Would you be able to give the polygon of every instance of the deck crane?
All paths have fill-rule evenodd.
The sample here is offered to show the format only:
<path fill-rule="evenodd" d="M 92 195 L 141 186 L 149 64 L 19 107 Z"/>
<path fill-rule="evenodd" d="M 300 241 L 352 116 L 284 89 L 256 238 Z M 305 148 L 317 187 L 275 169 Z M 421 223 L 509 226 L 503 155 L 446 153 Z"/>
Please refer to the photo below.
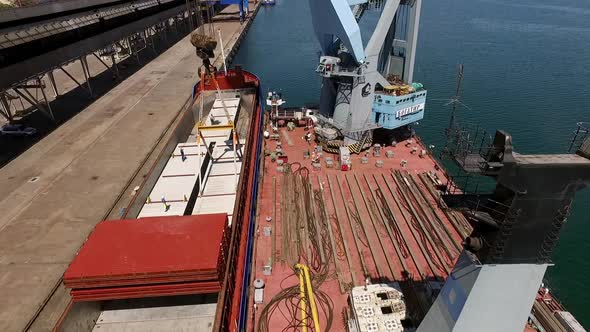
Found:
<path fill-rule="evenodd" d="M 421 0 L 310 0 L 313 26 L 322 51 L 319 64 L 316 71 L 322 76 L 322 85 L 319 108 L 319 129 L 316 133 L 322 141 L 342 141 L 353 152 L 357 153 L 371 144 L 373 131 L 381 126 L 373 120 L 372 112 L 376 87 L 383 88 L 391 85 L 387 78 L 392 75 L 412 84 L 421 4 Z M 366 47 L 363 47 L 359 23 L 365 13 L 370 10 L 381 10 L 381 16 Z"/>

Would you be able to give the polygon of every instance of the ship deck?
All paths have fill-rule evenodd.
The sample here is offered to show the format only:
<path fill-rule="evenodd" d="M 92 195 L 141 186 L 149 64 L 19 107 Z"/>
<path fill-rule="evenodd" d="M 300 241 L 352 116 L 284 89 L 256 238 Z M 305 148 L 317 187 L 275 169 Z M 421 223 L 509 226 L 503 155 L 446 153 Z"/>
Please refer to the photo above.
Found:
<path fill-rule="evenodd" d="M 337 156 L 324 153 L 316 167 L 303 154 L 308 151 L 311 155 L 316 144 L 309 144 L 302 138 L 306 133 L 302 127 L 291 131 L 280 127 L 281 148 L 289 163 L 279 167 L 268 155 L 265 159 L 262 189 L 259 199 L 253 275 L 250 280 L 261 279 L 265 282 L 263 303 L 255 306 L 252 298 L 250 305 L 253 313 L 251 331 L 280 331 L 287 327 L 300 325 L 299 290 L 299 278 L 294 272 L 293 264 L 302 263 L 310 265 L 318 303 L 320 326 L 324 329 L 330 324 L 333 331 L 344 331 L 349 294 L 352 287 L 365 285 L 365 281 L 386 283 L 397 282 L 404 292 L 409 312 L 416 323 L 425 314 L 460 252 L 462 239 L 470 232 L 470 227 L 462 216 L 446 208 L 434 188 L 433 178 L 444 184 L 448 179 L 430 153 L 420 156 L 420 152 L 426 149 L 419 140 L 413 139 L 400 142 L 395 146 L 382 148 L 380 157 L 372 156 L 372 149 L 366 154 L 352 156 L 352 169 L 341 172 Z M 277 141 L 266 139 L 265 151 L 276 151 Z M 326 167 L 326 157 L 333 157 L 334 168 Z M 297 292 L 289 293 L 289 287 L 295 287 Z M 387 151 L 393 151 L 393 157 L 388 158 Z M 368 159 L 367 163 L 360 162 L 363 157 Z"/>

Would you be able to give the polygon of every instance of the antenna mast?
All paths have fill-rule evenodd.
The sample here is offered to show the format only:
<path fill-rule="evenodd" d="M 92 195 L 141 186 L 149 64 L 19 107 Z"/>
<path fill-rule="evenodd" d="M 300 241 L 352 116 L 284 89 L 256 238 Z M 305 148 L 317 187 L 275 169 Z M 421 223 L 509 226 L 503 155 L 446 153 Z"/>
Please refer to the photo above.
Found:
<path fill-rule="evenodd" d="M 456 121 L 457 103 L 465 106 L 460 100 L 461 87 L 463 78 L 464 67 L 463 64 L 460 64 L 458 70 L 456 90 L 455 94 L 445 106 L 452 105 L 449 126 L 445 129 L 446 140 L 445 145 L 441 153 L 440 157 L 442 158 L 451 154 L 449 148 L 453 141 L 457 139 L 459 135 Z"/>
<path fill-rule="evenodd" d="M 452 107 L 449 126 L 448 130 L 451 132 L 455 129 L 456 129 L 456 116 L 457 106 L 460 102 L 460 98 L 461 88 L 463 78 L 464 68 L 463 64 L 460 64 L 459 67 L 458 71 L 456 91 L 455 95 L 450 102 L 451 105 L 452 103 Z"/>

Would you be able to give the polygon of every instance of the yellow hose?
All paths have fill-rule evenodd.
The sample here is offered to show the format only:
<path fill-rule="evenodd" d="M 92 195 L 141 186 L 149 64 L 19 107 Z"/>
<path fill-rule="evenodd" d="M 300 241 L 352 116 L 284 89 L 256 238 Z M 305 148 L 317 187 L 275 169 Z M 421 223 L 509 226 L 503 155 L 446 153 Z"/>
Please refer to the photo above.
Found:
<path fill-rule="evenodd" d="M 319 323 L 319 318 L 315 301 L 315 299 L 312 287 L 309 270 L 307 266 L 304 266 L 305 276 L 306 278 L 308 294 L 311 307 L 312 311 L 312 315 L 314 323 L 314 326 L 315 332 L 321 332 L 320 326 Z"/>
<path fill-rule="evenodd" d="M 301 310 L 302 330 L 303 332 L 307 332 L 307 319 L 305 295 L 305 286 L 304 273 L 302 269 L 300 267 L 300 263 L 295 266 L 300 269 L 299 280 L 300 293 L 301 301 Z"/>
<path fill-rule="evenodd" d="M 309 269 L 306 265 L 301 264 L 297 264 L 296 267 L 302 272 L 299 277 L 300 277 L 300 292 L 302 299 L 302 310 L 305 311 L 305 294 L 301 293 L 303 285 L 302 277 L 305 276 L 305 283 L 307 290 L 309 300 L 312 311 L 312 315 L 314 326 L 314 332 L 321 332 L 318 313 L 314 295 L 310 276 Z M 304 319 L 303 323 L 306 324 L 306 317 L 302 311 L 302 319 Z M 306 327 L 304 327 L 304 331 L 306 331 Z"/>

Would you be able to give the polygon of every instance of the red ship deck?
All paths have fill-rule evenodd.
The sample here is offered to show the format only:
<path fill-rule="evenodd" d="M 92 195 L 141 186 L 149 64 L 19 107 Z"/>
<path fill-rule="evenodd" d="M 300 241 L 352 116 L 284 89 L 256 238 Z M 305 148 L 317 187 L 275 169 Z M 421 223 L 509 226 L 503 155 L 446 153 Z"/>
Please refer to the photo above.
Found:
<path fill-rule="evenodd" d="M 446 177 L 429 153 L 420 158 L 419 153 L 425 147 L 415 139 L 398 143 L 395 147 L 382 148 L 381 157 L 368 156 L 368 163 L 362 164 L 361 159 L 365 154 L 352 156 L 352 170 L 340 171 L 338 156 L 325 154 L 320 159 L 321 169 L 314 168 L 310 159 L 304 159 L 304 151 L 313 151 L 315 144 L 309 145 L 303 138 L 305 132 L 302 127 L 291 131 L 280 127 L 282 151 L 288 159 L 287 173 L 278 172 L 276 163 L 266 156 L 261 194 L 259 198 L 253 279 L 261 279 L 265 282 L 264 302 L 251 311 L 254 323 L 249 328 L 259 331 L 279 331 L 289 326 L 294 327 L 299 325 L 300 310 L 296 301 L 286 302 L 275 306 L 277 310 L 262 310 L 277 294 L 289 287 L 298 286 L 299 280 L 294 273 L 293 264 L 299 262 L 310 264 L 312 273 L 320 269 L 317 265 L 329 261 L 327 278 L 315 291 L 322 293 L 334 303 L 331 310 L 319 310 L 320 324 L 324 330 L 330 320 L 334 331 L 346 331 L 343 317 L 351 287 L 364 285 L 367 277 L 374 283 L 398 281 L 404 291 L 410 312 L 419 319 L 426 313 L 431 300 L 425 298 L 426 281 L 444 281 L 461 249 L 461 241 L 470 231 L 470 227 L 460 215 L 444 208 L 444 204 L 438 204 L 438 198 L 432 182 L 425 172 L 430 172 L 446 184 Z M 300 208 L 298 219 L 303 215 L 316 224 L 324 250 L 315 250 L 309 238 L 313 236 L 313 225 L 289 224 L 295 219 L 287 214 Z M 313 198 L 307 198 L 301 188 L 308 179 L 314 192 Z M 276 141 L 266 140 L 265 151 L 276 151 Z M 334 158 L 334 168 L 326 168 L 327 156 Z M 269 276 L 263 273 L 264 265 L 272 265 L 272 272 Z M 270 227 L 274 230 L 270 236 L 264 234 L 264 227 Z M 394 158 L 387 158 L 386 151 L 394 151 Z M 375 165 L 379 159 L 383 162 L 382 168 Z M 303 239 L 298 248 L 297 238 Z M 403 168 L 402 159 L 408 162 Z M 411 153 L 414 146 L 418 152 Z"/>

